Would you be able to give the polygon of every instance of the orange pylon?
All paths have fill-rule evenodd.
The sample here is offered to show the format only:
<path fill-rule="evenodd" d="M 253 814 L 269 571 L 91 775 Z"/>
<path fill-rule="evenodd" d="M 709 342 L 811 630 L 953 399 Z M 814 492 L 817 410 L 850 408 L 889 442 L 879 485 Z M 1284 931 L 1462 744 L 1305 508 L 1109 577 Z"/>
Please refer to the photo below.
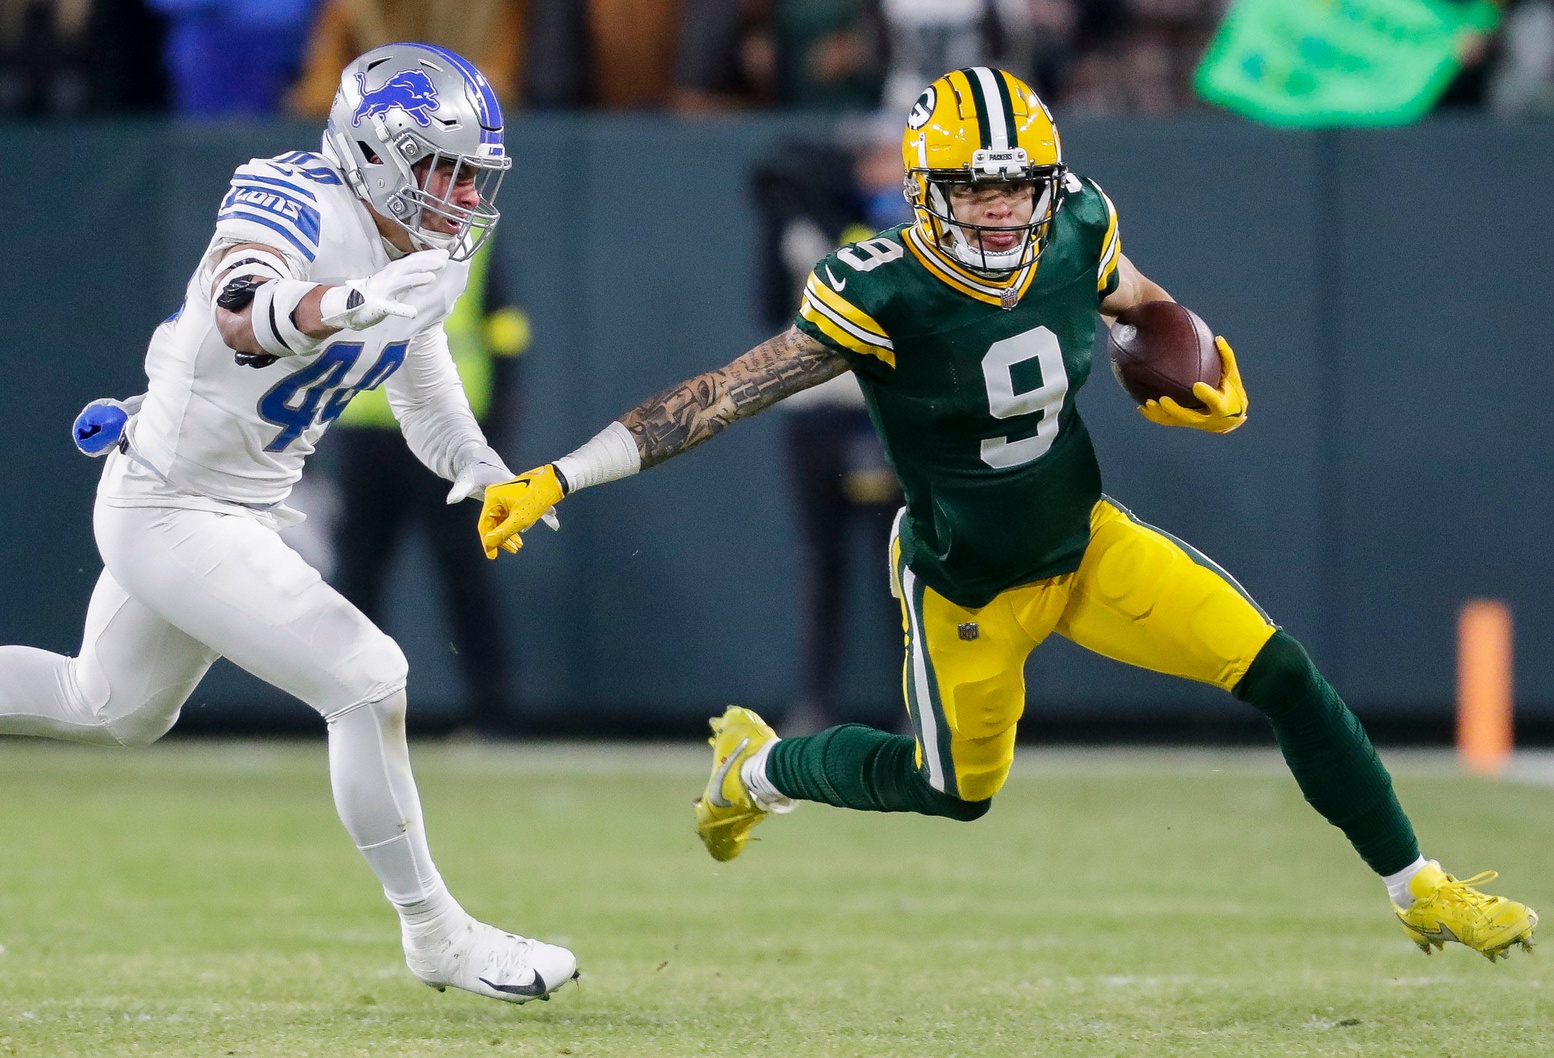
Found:
<path fill-rule="evenodd" d="M 1480 599 L 1467 602 L 1460 612 L 1458 626 L 1458 682 L 1457 743 L 1459 760 L 1470 773 L 1493 776 L 1501 773 L 1508 762 L 1513 744 L 1513 627 L 1509 607 L 1497 600 Z"/>

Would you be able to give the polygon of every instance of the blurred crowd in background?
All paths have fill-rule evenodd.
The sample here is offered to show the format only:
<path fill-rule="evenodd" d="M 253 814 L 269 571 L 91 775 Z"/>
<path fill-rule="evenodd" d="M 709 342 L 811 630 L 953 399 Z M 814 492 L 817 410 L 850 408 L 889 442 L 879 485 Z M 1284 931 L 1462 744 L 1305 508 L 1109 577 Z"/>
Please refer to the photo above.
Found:
<path fill-rule="evenodd" d="M 1227 0 L 0 0 L 0 115 L 59 116 L 150 111 L 191 116 L 323 114 L 345 61 L 369 47 L 402 39 L 432 40 L 473 57 L 506 102 L 530 109 L 654 109 L 690 114 L 770 107 L 904 112 L 924 84 L 948 68 L 994 62 L 1023 77 L 1066 112 L 1163 113 L 1196 106 L 1189 78 L 1228 4 Z M 1495 35 L 1470 43 L 1464 70 L 1439 105 L 1483 108 L 1507 116 L 1554 113 L 1554 0 L 1509 0 L 1506 19 Z"/>

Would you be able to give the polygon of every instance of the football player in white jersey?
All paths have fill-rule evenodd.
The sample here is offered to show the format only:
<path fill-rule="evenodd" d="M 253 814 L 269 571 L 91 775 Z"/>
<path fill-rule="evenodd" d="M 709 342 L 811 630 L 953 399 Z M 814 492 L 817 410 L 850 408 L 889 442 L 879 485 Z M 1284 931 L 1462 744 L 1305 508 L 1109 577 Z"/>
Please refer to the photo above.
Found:
<path fill-rule="evenodd" d="M 404 734 L 407 662 L 396 644 L 332 588 L 277 533 L 301 518 L 283 504 L 322 434 L 356 392 L 384 385 L 410 447 L 429 468 L 454 482 L 449 502 L 481 494 L 485 485 L 513 477 L 477 427 L 450 358 L 442 323 L 466 283 L 469 257 L 497 223 L 494 195 L 508 166 L 500 107 L 486 79 L 468 61 L 439 47 L 396 43 L 367 52 L 345 70 L 319 153 L 293 153 L 240 166 L 217 212 L 215 234 L 189 283 L 183 308 L 155 331 L 146 359 L 149 390 L 133 402 L 94 402 L 77 422 L 81 448 L 108 453 L 93 517 L 104 568 L 90 601 L 81 651 L 74 659 L 18 645 L 0 647 L 0 732 L 121 746 L 148 744 L 172 727 L 184 702 L 219 655 L 317 708 L 327 721 L 331 777 L 338 814 L 399 914 L 407 965 L 422 982 L 515 1002 L 544 997 L 577 975 L 572 952 L 480 924 L 451 897 L 429 854 Z"/>

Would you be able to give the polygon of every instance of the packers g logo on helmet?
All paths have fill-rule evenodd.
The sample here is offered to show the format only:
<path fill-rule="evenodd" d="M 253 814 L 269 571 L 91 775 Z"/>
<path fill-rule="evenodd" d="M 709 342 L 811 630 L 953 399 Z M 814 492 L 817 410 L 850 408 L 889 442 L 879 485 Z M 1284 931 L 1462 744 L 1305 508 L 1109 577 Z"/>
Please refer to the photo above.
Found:
<path fill-rule="evenodd" d="M 907 122 L 907 129 L 912 130 L 921 129 L 928 121 L 932 115 L 937 96 L 934 85 L 929 85 L 921 95 L 910 111 Z"/>
<path fill-rule="evenodd" d="M 984 66 L 950 72 L 931 83 L 909 113 L 903 141 L 906 198 L 912 203 L 921 230 L 933 246 L 953 256 L 963 266 L 985 273 L 1008 274 L 1023 268 L 1040 256 L 1063 193 L 1066 168 L 1062 163 L 1060 139 L 1049 112 L 1029 86 L 1008 72 Z M 956 220 L 951 203 L 953 187 L 1029 185 L 1034 209 L 1028 222 L 1017 226 L 979 226 Z M 981 232 L 1013 232 L 1026 234 L 1011 250 L 989 250 L 982 245 Z"/>

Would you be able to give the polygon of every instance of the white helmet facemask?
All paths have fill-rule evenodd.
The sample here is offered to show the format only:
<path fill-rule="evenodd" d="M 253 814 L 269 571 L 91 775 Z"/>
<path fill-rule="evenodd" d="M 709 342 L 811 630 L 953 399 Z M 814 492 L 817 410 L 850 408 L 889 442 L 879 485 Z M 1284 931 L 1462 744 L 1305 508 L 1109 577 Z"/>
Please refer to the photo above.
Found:
<path fill-rule="evenodd" d="M 471 63 L 449 50 L 425 44 L 399 43 L 372 49 L 345 69 L 324 134 L 325 153 L 341 167 L 354 191 L 375 211 L 404 229 L 418 248 L 443 247 L 455 261 L 469 259 L 495 227 L 501 215 L 493 204 L 503 176 L 512 164 L 505 151 L 502 112 L 492 87 Z M 473 206 L 455 200 L 467 197 L 471 173 L 476 197 Z M 432 230 L 425 225 L 435 217 L 450 231 Z"/>
<path fill-rule="evenodd" d="M 1050 220 L 1052 187 L 1048 181 L 1034 184 L 1033 209 L 1030 221 L 1016 225 L 975 225 L 964 222 L 955 217 L 949 194 L 936 182 L 929 183 L 929 198 L 934 212 L 951 219 L 943 225 L 946 235 L 944 248 L 961 263 L 975 270 L 994 273 L 1012 272 L 1019 269 L 1036 257 L 1038 250 L 1036 237 L 1039 231 Z M 983 247 L 980 235 L 1006 232 L 1018 235 L 1016 242 L 1007 250 L 994 250 Z"/>
<path fill-rule="evenodd" d="M 1044 247 L 1046 235 L 1060 203 L 1062 182 L 1066 169 L 1062 164 L 1032 165 L 1023 147 L 995 151 L 985 148 L 975 151 L 970 165 L 953 169 L 909 168 L 905 184 L 909 200 L 913 200 L 914 180 L 921 179 L 923 192 L 921 206 L 929 214 L 937 244 L 967 268 L 990 274 L 1007 274 L 1018 270 L 1038 258 Z M 955 217 L 952 204 L 954 187 L 1007 187 L 1011 185 L 1031 187 L 1032 210 L 1028 221 L 1014 225 L 977 225 Z M 1018 236 L 1013 246 L 1003 251 L 984 247 L 983 234 L 1010 233 Z"/>

